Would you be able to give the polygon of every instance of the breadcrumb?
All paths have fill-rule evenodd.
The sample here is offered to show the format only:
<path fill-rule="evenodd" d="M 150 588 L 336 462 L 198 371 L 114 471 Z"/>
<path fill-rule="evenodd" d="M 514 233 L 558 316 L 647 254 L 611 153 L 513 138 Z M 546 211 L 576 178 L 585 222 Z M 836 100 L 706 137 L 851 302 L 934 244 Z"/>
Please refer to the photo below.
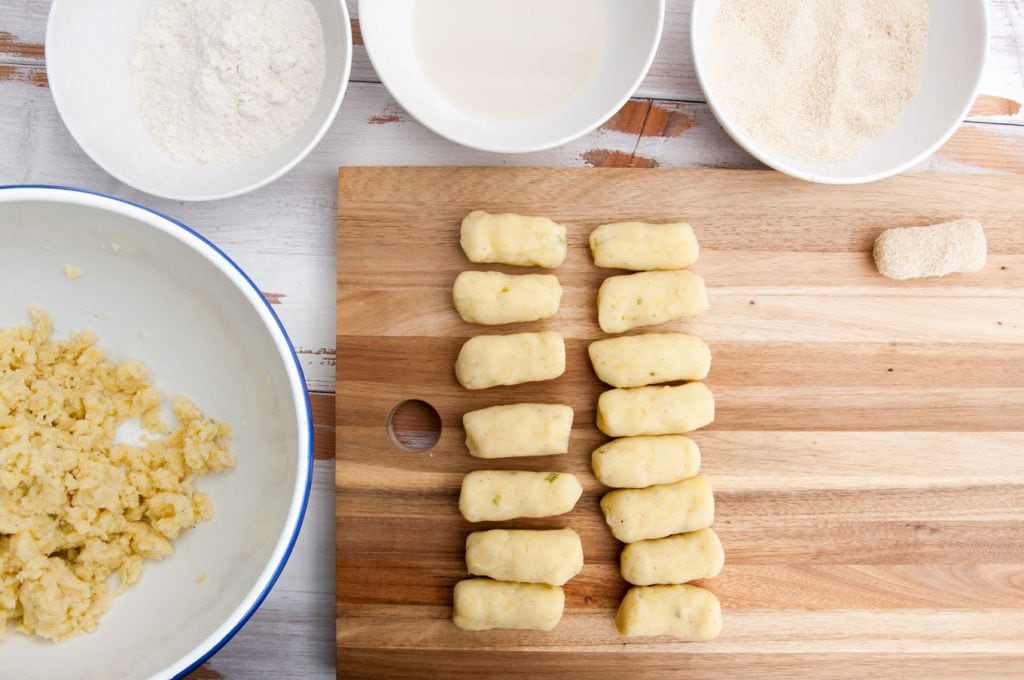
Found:
<path fill-rule="evenodd" d="M 926 277 L 938 277 L 957 272 L 977 272 L 985 266 L 987 246 L 981 223 L 976 219 L 961 219 L 931 226 L 888 229 L 879 236 L 874 245 L 873 255 L 878 271 L 886 277 L 898 280 Z"/>
<path fill-rule="evenodd" d="M 80 278 L 84 274 L 83 270 L 79 267 L 71 264 L 67 264 L 63 269 L 63 272 L 66 277 L 70 279 L 76 279 Z"/>

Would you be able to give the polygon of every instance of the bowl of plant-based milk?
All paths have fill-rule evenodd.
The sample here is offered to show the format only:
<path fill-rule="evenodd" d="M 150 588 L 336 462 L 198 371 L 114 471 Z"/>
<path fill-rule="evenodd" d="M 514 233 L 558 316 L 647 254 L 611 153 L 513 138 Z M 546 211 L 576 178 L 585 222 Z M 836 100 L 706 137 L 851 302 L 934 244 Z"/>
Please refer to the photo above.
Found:
<path fill-rule="evenodd" d="M 652 62 L 662 33 L 664 0 L 515 0 L 360 0 L 359 9 L 360 26 L 368 54 L 379 76 L 396 100 L 420 122 L 438 134 L 468 147 L 497 152 L 528 152 L 559 146 L 593 129 L 616 113 L 640 84 Z"/>
<path fill-rule="evenodd" d="M 739 145 L 767 165 L 798 178 L 822 183 L 847 184 L 875 181 L 905 171 L 931 155 L 955 132 L 975 101 L 989 41 L 985 0 L 831 0 L 827 2 L 796 0 L 694 0 L 691 37 L 696 72 L 710 107 L 722 126 Z"/>
<path fill-rule="evenodd" d="M 348 81 L 352 51 L 350 22 L 344 0 L 55 0 L 50 9 L 46 40 L 47 74 L 57 109 L 74 139 L 95 162 L 120 181 L 151 194 L 178 200 L 213 200 L 247 193 L 280 177 L 306 157 L 326 133 L 336 115 Z"/>

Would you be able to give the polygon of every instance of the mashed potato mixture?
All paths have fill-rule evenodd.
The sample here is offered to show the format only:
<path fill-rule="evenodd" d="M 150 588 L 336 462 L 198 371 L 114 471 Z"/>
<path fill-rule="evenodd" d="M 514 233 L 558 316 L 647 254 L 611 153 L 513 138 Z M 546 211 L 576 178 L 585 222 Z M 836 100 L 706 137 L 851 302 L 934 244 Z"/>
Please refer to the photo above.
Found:
<path fill-rule="evenodd" d="M 161 558 L 171 553 L 171 539 L 214 514 L 209 496 L 192 488 L 191 476 L 231 468 L 235 462 L 229 448 L 230 425 L 207 419 L 190 400 L 178 396 L 171 405 L 179 424 L 171 431 L 160 418 L 161 394 L 149 383 L 145 368 L 137 362 L 114 364 L 96 344 L 98 337 L 89 330 L 62 340 L 51 340 L 52 322 L 43 309 L 31 309 L 32 327 L 0 329 L 0 639 L 11 621 L 20 632 L 59 641 L 96 630 L 113 597 L 139 580 L 145 558 Z M 114 443 L 118 427 L 128 419 L 138 419 L 149 434 L 139 445 Z"/>

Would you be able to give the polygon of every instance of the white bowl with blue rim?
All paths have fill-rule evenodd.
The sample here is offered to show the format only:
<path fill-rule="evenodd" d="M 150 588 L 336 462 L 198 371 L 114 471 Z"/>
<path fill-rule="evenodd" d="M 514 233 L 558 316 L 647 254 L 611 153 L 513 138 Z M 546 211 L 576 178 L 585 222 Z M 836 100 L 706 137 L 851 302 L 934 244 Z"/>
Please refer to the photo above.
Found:
<path fill-rule="evenodd" d="M 8 630 L 0 655 L 0 677 L 24 680 L 62 678 L 95 680 L 181 677 L 199 665 L 232 637 L 259 606 L 279 576 L 298 535 L 308 499 L 312 466 L 312 420 L 301 368 L 283 327 L 253 282 L 223 252 L 185 225 L 138 205 L 94 193 L 55 187 L 0 187 L 0 291 L 0 327 L 27 325 L 29 305 L 41 305 L 52 317 L 58 338 L 78 329 L 93 329 L 113 361 L 140 360 L 166 399 L 184 394 L 209 416 L 232 424 L 236 468 L 196 478 L 194 487 L 210 494 L 216 516 L 181 534 L 171 555 L 159 561 L 147 560 L 140 581 L 115 598 L 98 631 L 55 644 Z M 69 265 L 81 269 L 81 276 L 72 280 L 62 271 Z"/>

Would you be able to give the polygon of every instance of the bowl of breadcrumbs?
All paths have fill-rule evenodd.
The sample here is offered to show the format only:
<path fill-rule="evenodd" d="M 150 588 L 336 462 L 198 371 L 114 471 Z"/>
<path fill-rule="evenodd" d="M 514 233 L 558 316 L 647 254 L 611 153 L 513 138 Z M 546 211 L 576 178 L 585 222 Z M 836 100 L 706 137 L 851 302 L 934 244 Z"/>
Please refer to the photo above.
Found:
<path fill-rule="evenodd" d="M 301 369 L 282 326 L 256 287 L 226 256 L 185 226 L 139 206 L 87 192 L 45 187 L 0 188 L 0 238 L 4 243 L 0 306 L 0 640 L 0 676 L 24 678 L 82 677 L 173 678 L 200 664 L 242 626 L 272 587 L 294 544 L 308 497 L 311 468 L 311 419 Z"/>
<path fill-rule="evenodd" d="M 778 170 L 808 181 L 841 184 L 870 182 L 902 172 L 920 163 L 945 143 L 965 119 L 976 97 L 986 57 L 988 38 L 987 8 L 984 0 L 814 0 L 696 0 L 692 9 L 691 39 L 696 73 L 714 115 L 732 138 L 755 158 Z"/>

